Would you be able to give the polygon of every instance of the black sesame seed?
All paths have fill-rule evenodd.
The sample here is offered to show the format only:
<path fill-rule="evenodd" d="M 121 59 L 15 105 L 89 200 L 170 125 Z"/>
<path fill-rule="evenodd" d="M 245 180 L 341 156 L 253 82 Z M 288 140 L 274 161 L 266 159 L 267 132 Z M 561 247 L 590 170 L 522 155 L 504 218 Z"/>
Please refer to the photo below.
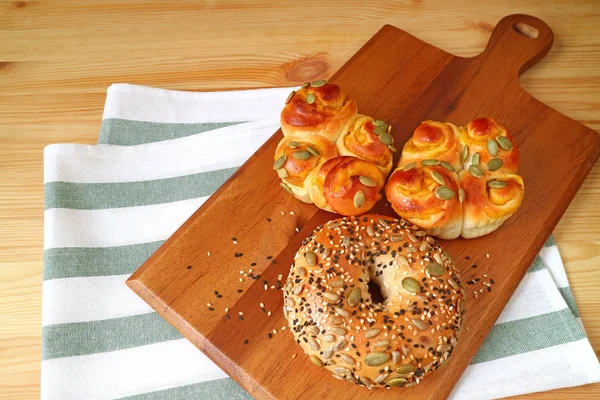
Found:
<path fill-rule="evenodd" d="M 243 344 L 245 345 L 250 341 L 247 339 L 243 341 L 245 342 Z"/>
<path fill-rule="evenodd" d="M 478 268 L 477 267 L 477 264 L 473 264 L 472 267 L 474 269 Z"/>
<path fill-rule="evenodd" d="M 470 260 L 472 258 L 470 256 L 466 256 L 465 258 L 466 260 Z"/>
<path fill-rule="evenodd" d="M 267 221 L 270 222 L 271 222 L 271 219 L 270 218 L 266 218 Z"/>
<path fill-rule="evenodd" d="M 187 267 L 188 270 L 192 268 L 192 266 L 190 265 L 188 266 Z"/>
<path fill-rule="evenodd" d="M 244 291 L 242 289 L 238 289 L 237 291 L 238 293 L 242 293 Z"/>
<path fill-rule="evenodd" d="M 225 316 L 226 319 L 230 319 L 230 317 L 228 314 L 226 315 Z"/>

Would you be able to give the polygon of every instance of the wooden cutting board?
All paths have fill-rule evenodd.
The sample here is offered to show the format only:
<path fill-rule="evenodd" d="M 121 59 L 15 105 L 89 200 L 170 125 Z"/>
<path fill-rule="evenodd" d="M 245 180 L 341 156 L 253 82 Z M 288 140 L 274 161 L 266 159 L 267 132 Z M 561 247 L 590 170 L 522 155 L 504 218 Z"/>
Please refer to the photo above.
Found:
<path fill-rule="evenodd" d="M 446 53 L 392 26 L 385 26 L 354 55 L 330 80 L 338 84 L 357 101 L 360 112 L 391 123 L 397 149 L 402 146 L 423 119 L 445 120 L 461 126 L 476 117 L 493 116 L 513 133 L 520 150 L 520 173 L 524 178 L 526 190 L 525 199 L 517 214 L 495 233 L 478 239 L 441 242 L 454 257 L 464 281 L 487 275 L 495 281 L 492 292 L 485 291 L 476 300 L 472 294 L 473 286 L 467 286 L 467 328 L 449 362 L 412 389 L 372 390 L 332 379 L 330 372 L 313 366 L 287 330 L 280 329 L 287 324 L 282 312 L 283 298 L 277 282 L 284 283 L 294 254 L 300 243 L 316 226 L 336 216 L 302 203 L 286 194 L 279 186 L 279 179 L 272 169 L 274 150 L 282 136 L 279 130 L 126 281 L 131 288 L 252 395 L 259 399 L 379 399 L 401 396 L 405 399 L 445 399 L 477 350 L 600 154 L 600 135 L 545 105 L 524 91 L 518 81 L 519 75 L 540 60 L 552 48 L 553 33 L 545 23 L 531 16 L 512 15 L 502 19 L 495 28 L 485 51 L 474 58 L 462 58 Z M 394 215 L 381 201 L 375 211 Z M 244 275 L 252 267 L 254 279 Z M 537 29 L 537 36 L 528 26 Z"/>

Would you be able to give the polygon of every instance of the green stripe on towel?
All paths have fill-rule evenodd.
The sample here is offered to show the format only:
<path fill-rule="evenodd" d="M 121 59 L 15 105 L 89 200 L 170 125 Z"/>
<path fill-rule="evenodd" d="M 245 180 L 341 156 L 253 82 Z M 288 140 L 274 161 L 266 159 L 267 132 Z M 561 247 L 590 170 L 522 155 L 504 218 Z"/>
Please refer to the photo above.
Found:
<path fill-rule="evenodd" d="M 200 382 L 200 383 L 177 387 L 121 398 L 118 400 L 205 400 L 250 400 L 253 398 L 229 377 L 215 380 Z"/>

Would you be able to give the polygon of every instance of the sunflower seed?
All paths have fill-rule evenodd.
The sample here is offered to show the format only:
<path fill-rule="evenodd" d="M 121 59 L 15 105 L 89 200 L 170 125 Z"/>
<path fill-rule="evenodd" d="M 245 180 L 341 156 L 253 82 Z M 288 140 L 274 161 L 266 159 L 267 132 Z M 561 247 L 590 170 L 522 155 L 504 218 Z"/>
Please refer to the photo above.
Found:
<path fill-rule="evenodd" d="M 427 241 L 422 241 L 419 247 L 419 251 L 423 252 L 427 249 L 429 244 L 428 245 Z"/>
<path fill-rule="evenodd" d="M 396 256 L 396 259 L 398 263 L 404 266 L 409 266 L 409 264 L 408 259 L 404 256 L 400 254 Z"/>
<path fill-rule="evenodd" d="M 477 178 L 482 178 L 483 174 L 482 170 L 477 166 L 475 165 L 471 165 L 469 168 L 469 173 L 473 176 Z"/>
<path fill-rule="evenodd" d="M 390 134 L 386 132 L 387 133 L 382 133 L 380 136 L 379 134 L 379 138 L 382 143 L 386 145 L 389 145 L 393 143 L 393 138 Z"/>
<path fill-rule="evenodd" d="M 388 223 L 385 219 L 379 218 L 378 217 L 378 221 L 381 226 L 386 227 L 389 225 Z"/>
<path fill-rule="evenodd" d="M 450 340 L 451 345 L 455 347 L 457 346 L 458 342 L 456 338 L 455 337 L 451 337 Z"/>
<path fill-rule="evenodd" d="M 314 156 L 319 156 L 319 152 L 317 150 L 310 146 L 307 146 L 307 151 Z"/>
<path fill-rule="evenodd" d="M 323 297 L 333 302 L 337 302 L 339 300 L 339 296 L 337 294 L 330 292 L 323 292 L 322 297 Z"/>
<path fill-rule="evenodd" d="M 313 325 L 309 328 L 309 332 L 313 335 L 317 335 L 319 333 L 319 329 L 318 327 Z"/>
<path fill-rule="evenodd" d="M 346 333 L 345 328 L 335 327 L 331 330 L 336 334 L 341 335 L 345 335 Z"/>
<path fill-rule="evenodd" d="M 461 161 L 463 162 L 467 159 L 469 151 L 468 146 L 465 145 L 462 150 L 461 153 Z"/>
<path fill-rule="evenodd" d="M 371 225 L 369 225 L 366 230 L 368 235 L 371 237 L 375 234 L 373 229 Z"/>
<path fill-rule="evenodd" d="M 480 161 L 480 154 L 477 152 L 472 156 L 472 160 L 471 164 L 477 166 L 479 165 Z"/>
<path fill-rule="evenodd" d="M 312 156 L 312 155 L 309 151 L 303 150 L 296 150 L 298 151 L 294 151 L 292 154 L 293 157 L 302 160 L 307 160 L 311 158 Z"/>
<path fill-rule="evenodd" d="M 362 295 L 361 289 L 357 287 L 354 287 L 356 288 L 351 289 L 348 295 L 347 302 L 349 306 L 354 307 L 355 307 L 360 303 Z"/>
<path fill-rule="evenodd" d="M 452 347 L 446 344 L 440 344 L 436 349 L 437 352 L 444 353 L 450 350 L 451 348 Z"/>
<path fill-rule="evenodd" d="M 293 196 L 294 196 L 294 194 L 292 190 L 290 189 L 288 185 L 283 182 L 281 182 L 280 185 L 287 193 Z"/>
<path fill-rule="evenodd" d="M 344 285 L 344 283 L 343 279 L 339 278 L 338 279 L 328 282 L 329 285 L 333 287 L 340 287 Z"/>
<path fill-rule="evenodd" d="M 332 325 L 340 325 L 345 321 L 341 318 L 336 316 L 334 316 L 330 318 L 330 321 Z"/>
<path fill-rule="evenodd" d="M 311 348 L 315 351 L 319 351 L 320 349 L 320 345 L 313 339 L 309 339 L 309 344 Z"/>
<path fill-rule="evenodd" d="M 445 185 L 445 180 L 443 176 L 437 172 L 436 171 L 432 171 L 431 174 L 432 177 L 434 181 L 435 181 L 441 185 Z"/>
<path fill-rule="evenodd" d="M 403 240 L 403 237 L 401 236 L 392 235 L 391 237 L 390 235 L 390 241 L 393 242 L 398 242 Z"/>
<path fill-rule="evenodd" d="M 364 362 L 369 366 L 378 366 L 383 364 L 390 360 L 390 356 L 386 353 L 380 352 L 373 352 L 364 357 Z"/>
<path fill-rule="evenodd" d="M 425 372 L 429 372 L 431 369 L 433 365 L 433 361 L 429 363 L 424 366 L 423 369 Z"/>
<path fill-rule="evenodd" d="M 406 347 L 407 346 L 402 346 L 402 349 L 401 347 L 404 356 L 407 357 L 410 353 L 410 348 Z"/>
<path fill-rule="evenodd" d="M 463 189 L 461 188 L 459 188 L 458 193 L 459 202 L 462 204 L 465 198 L 465 193 Z"/>
<path fill-rule="evenodd" d="M 400 374 L 408 374 L 412 372 L 416 371 L 417 368 L 414 365 L 410 364 L 404 364 L 395 369 L 396 372 Z"/>
<path fill-rule="evenodd" d="M 377 328 L 371 328 L 365 332 L 365 337 L 369 339 L 374 337 L 378 335 L 381 331 L 381 329 Z"/>
<path fill-rule="evenodd" d="M 459 286 L 455 280 L 451 278 L 450 277 L 447 281 L 448 283 L 453 289 L 458 290 L 459 288 Z"/>
<path fill-rule="evenodd" d="M 443 264 L 443 260 L 440 254 L 440 253 L 435 252 L 437 253 L 435 253 L 434 252 L 433 257 L 436 262 L 440 264 Z"/>
<path fill-rule="evenodd" d="M 402 286 L 407 290 L 413 293 L 419 293 L 421 290 L 419 283 L 414 279 L 409 277 L 405 277 L 402 282 Z"/>
<path fill-rule="evenodd" d="M 366 176 L 359 176 L 359 181 L 364 185 L 368 187 L 375 187 L 376 185 L 376 184 L 375 180 L 370 177 Z"/>
<path fill-rule="evenodd" d="M 354 365 L 355 364 L 355 360 L 353 358 L 346 354 L 341 354 L 340 357 L 344 362 L 350 365 Z"/>
<path fill-rule="evenodd" d="M 327 343 L 331 343 L 335 341 L 335 336 L 331 334 L 327 334 L 327 335 L 322 336 L 322 340 Z"/>
<path fill-rule="evenodd" d="M 333 349 L 328 349 L 324 351 L 323 352 L 322 357 L 327 360 L 331 358 L 333 355 Z"/>
<path fill-rule="evenodd" d="M 301 266 L 297 268 L 297 270 L 300 276 L 302 276 L 302 277 L 306 275 L 306 268 L 305 268 Z"/>
<path fill-rule="evenodd" d="M 499 169 L 503 164 L 503 160 L 499 158 L 493 158 L 487 163 L 487 167 L 489 171 L 495 171 Z"/>
<path fill-rule="evenodd" d="M 348 318 L 350 315 L 350 313 L 342 308 L 337 307 L 333 309 L 341 316 L 345 318 Z"/>
<path fill-rule="evenodd" d="M 401 355 L 399 351 L 393 351 L 392 354 L 392 363 L 394 364 L 398 364 L 400 360 Z"/>
<path fill-rule="evenodd" d="M 418 241 L 417 237 L 410 233 L 407 233 L 407 236 L 410 241 L 414 243 L 416 243 Z"/>
<path fill-rule="evenodd" d="M 298 295 L 302 292 L 303 288 L 303 285 L 299 285 L 294 288 L 293 293 L 294 295 Z"/>
<path fill-rule="evenodd" d="M 403 386 L 408 380 L 404 378 L 394 378 L 385 383 L 390 386 Z"/>
<path fill-rule="evenodd" d="M 291 100 L 296 93 L 295 91 L 292 91 L 288 96 L 285 101 L 286 106 Z"/>
<path fill-rule="evenodd" d="M 387 339 L 386 339 L 379 341 L 375 343 L 374 342 L 374 347 L 384 347 L 389 345 L 390 343 L 391 342 Z"/>
<path fill-rule="evenodd" d="M 350 237 L 346 236 L 347 237 L 344 237 L 342 242 L 342 246 L 346 248 L 350 245 Z"/>
<path fill-rule="evenodd" d="M 277 170 L 278 169 L 282 167 L 284 167 L 283 166 L 287 160 L 287 159 L 286 155 L 283 155 L 276 160 L 275 161 L 273 165 L 273 169 Z"/>
<path fill-rule="evenodd" d="M 307 263 L 307 265 L 312 266 L 310 267 L 316 266 L 317 262 L 317 257 L 315 253 L 311 251 L 307 251 L 304 255 Z"/>
<path fill-rule="evenodd" d="M 314 356 L 310 356 L 310 361 L 316 366 L 321 368 L 323 365 L 322 361 L 317 357 L 313 355 Z"/>
<path fill-rule="evenodd" d="M 334 347 L 333 349 L 336 351 L 337 351 L 341 350 L 347 346 L 347 342 L 346 340 L 342 338 Z"/>
<path fill-rule="evenodd" d="M 336 367 L 334 370 L 335 373 L 341 375 L 345 375 L 350 373 L 351 372 L 348 368 L 344 367 Z"/>
<path fill-rule="evenodd" d="M 441 161 L 440 164 L 443 167 L 452 172 L 455 172 L 455 168 L 449 163 L 446 161 Z"/>
<path fill-rule="evenodd" d="M 330 252 L 330 248 L 325 248 L 325 249 L 322 253 L 321 257 L 324 259 L 325 259 L 329 256 Z"/>
<path fill-rule="evenodd" d="M 415 167 L 417 164 L 416 162 L 412 162 L 408 164 L 403 167 L 403 171 L 408 171 Z"/>
<path fill-rule="evenodd" d="M 490 154 L 490 155 L 494 157 L 498 155 L 499 148 L 498 143 L 497 141 L 492 138 L 489 138 L 487 144 L 487 148 Z"/>
<path fill-rule="evenodd" d="M 422 161 L 422 165 L 429 166 L 438 165 L 439 163 L 439 161 L 435 159 L 426 159 Z"/>
<path fill-rule="evenodd" d="M 313 82 L 310 85 L 313 87 L 320 87 L 326 84 L 326 80 L 318 80 Z"/>
<path fill-rule="evenodd" d="M 435 193 L 434 193 L 437 198 L 441 200 L 449 200 L 453 198 L 455 194 L 453 190 L 448 187 L 444 186 L 439 186 L 441 187 L 436 188 Z"/>
<path fill-rule="evenodd" d="M 501 149 L 508 151 L 509 151 L 512 149 L 513 145 L 511 140 L 506 137 L 502 136 L 498 136 L 497 138 L 496 136 L 496 141 L 497 141 Z"/>
<path fill-rule="evenodd" d="M 384 381 L 389 375 L 388 373 L 384 373 L 382 374 L 381 374 L 376 378 L 374 382 L 376 383 L 380 383 Z"/>
<path fill-rule="evenodd" d="M 422 321 L 418 319 L 411 319 L 411 322 L 417 329 L 422 330 L 422 331 L 427 329 L 427 324 Z"/>
<path fill-rule="evenodd" d="M 441 264 L 437 263 L 430 263 L 427 267 L 428 272 L 433 276 L 437 277 L 440 276 L 444 275 L 446 271 L 444 267 Z"/>
<path fill-rule="evenodd" d="M 289 176 L 288 171 L 284 168 L 280 168 L 276 170 L 279 177 L 283 179 L 288 177 Z"/>
<path fill-rule="evenodd" d="M 306 88 L 310 86 L 310 82 L 304 82 L 301 86 L 301 88 Z"/>
<path fill-rule="evenodd" d="M 506 182 L 497 180 L 491 180 L 493 181 L 489 181 L 487 185 L 491 188 L 504 188 L 507 186 Z"/>
<path fill-rule="evenodd" d="M 296 306 L 295 305 L 295 302 L 293 298 L 289 297 L 288 298 L 287 296 L 286 301 L 287 306 L 292 307 Z"/>
<path fill-rule="evenodd" d="M 309 105 L 310 104 L 314 103 L 316 99 L 313 93 L 308 93 L 306 97 L 306 101 Z"/>
<path fill-rule="evenodd" d="M 296 141 L 291 141 L 287 143 L 287 146 L 290 148 L 296 148 L 300 146 L 300 143 Z"/>
<path fill-rule="evenodd" d="M 357 191 L 354 196 L 354 203 L 355 207 L 359 209 L 364 205 L 365 199 L 364 193 L 361 191 Z"/>

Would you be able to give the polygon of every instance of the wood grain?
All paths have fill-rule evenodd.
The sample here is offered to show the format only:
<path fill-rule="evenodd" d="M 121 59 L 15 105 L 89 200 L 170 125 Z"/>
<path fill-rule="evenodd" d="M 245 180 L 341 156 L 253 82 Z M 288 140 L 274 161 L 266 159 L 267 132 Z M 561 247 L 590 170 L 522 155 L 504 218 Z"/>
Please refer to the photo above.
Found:
<path fill-rule="evenodd" d="M 551 26 L 557 39 L 550 53 L 520 80 L 523 87 L 541 101 L 594 129 L 600 131 L 600 69 L 600 6 L 596 0 L 566 2 L 558 0 L 541 3 L 533 0 L 489 2 L 483 8 L 480 1 L 346 1 L 343 6 L 317 1 L 291 2 L 243 1 L 180 2 L 176 5 L 149 1 L 99 1 L 57 2 L 0 0 L 0 179 L 0 399 L 39 399 L 40 338 L 43 220 L 42 149 L 47 144 L 59 142 L 94 143 L 97 139 L 107 86 L 118 81 L 185 90 L 208 90 L 291 85 L 303 80 L 328 77 L 385 23 L 393 24 L 442 49 L 466 57 L 480 53 L 488 41 L 492 27 L 504 15 L 518 12 L 536 15 Z M 554 231 L 586 330 L 595 349 L 600 351 L 600 270 L 596 267 L 600 262 L 600 168 L 597 163 Z M 542 399 L 587 399 L 600 397 L 600 384 L 519 397 Z M 215 21 L 233 21 L 226 25 Z"/>
<path fill-rule="evenodd" d="M 329 79 L 339 85 L 358 103 L 360 112 L 390 122 L 395 143 L 404 144 L 422 120 L 445 120 L 461 125 L 474 118 L 492 115 L 512 131 L 520 153 L 519 173 L 525 179 L 527 193 L 518 215 L 493 234 L 470 240 L 458 239 L 441 243 L 458 261 L 470 256 L 480 267 L 476 274 L 486 273 L 496 281 L 494 293 L 476 301 L 471 294 L 467 296 L 468 325 L 474 328 L 463 334 L 448 366 L 435 373 L 416 387 L 402 390 L 402 397 L 408 399 L 445 399 L 474 355 L 600 154 L 600 134 L 553 110 L 523 91 L 517 77 L 544 57 L 553 45 L 553 32 L 541 20 L 525 15 L 512 15 L 502 19 L 494 29 L 486 49 L 478 56 L 467 58 L 453 56 L 387 24 Z M 255 397 L 259 399 L 315 398 L 382 399 L 390 395 L 385 390 L 349 389 L 347 383 L 331 379 L 330 372 L 313 367 L 305 356 L 291 357 L 300 350 L 287 332 L 267 339 L 267 333 L 285 325 L 280 290 L 263 290 L 263 282 L 283 282 L 300 242 L 317 226 L 332 218 L 331 214 L 299 202 L 282 191 L 276 174 L 270 172 L 274 151 L 282 135 L 279 130 L 138 269 L 127 282 L 149 304 Z M 243 252 L 247 265 L 254 260 L 262 281 L 237 282 L 244 263 L 232 256 Z M 214 300 L 214 289 L 225 296 L 215 306 L 217 310 L 228 305 L 234 318 L 229 319 L 223 312 L 213 312 L 204 305 Z M 465 280 L 475 278 L 469 262 L 456 264 Z M 516 31 L 521 23 L 539 32 L 535 39 L 526 37 Z M 393 216 L 383 199 L 374 210 Z M 268 318 L 257 305 L 261 302 L 274 313 Z M 276 214 L 295 212 L 282 224 Z M 221 215 L 228 215 L 232 223 L 222 224 Z M 235 317 L 238 312 L 245 314 L 242 320 Z M 232 237 L 236 237 L 240 244 L 231 244 Z M 267 261 L 273 255 L 277 264 Z"/>

